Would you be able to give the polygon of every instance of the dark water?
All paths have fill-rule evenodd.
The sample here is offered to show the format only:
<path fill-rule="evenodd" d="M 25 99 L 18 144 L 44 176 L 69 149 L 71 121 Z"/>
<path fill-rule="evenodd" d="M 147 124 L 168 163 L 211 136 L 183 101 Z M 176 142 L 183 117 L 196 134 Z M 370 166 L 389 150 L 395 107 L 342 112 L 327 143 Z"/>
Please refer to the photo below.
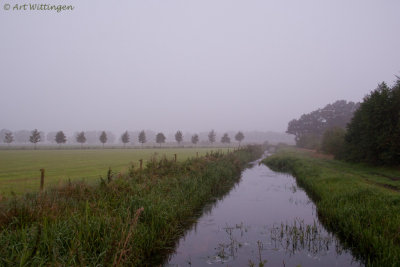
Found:
<path fill-rule="evenodd" d="M 243 171 L 240 183 L 223 199 L 207 210 L 192 229 L 180 240 L 175 252 L 164 266 L 264 266 L 295 266 L 361 266 L 362 264 L 354 259 L 350 252 L 343 249 L 339 242 L 332 234 L 328 233 L 318 220 L 315 206 L 303 190 L 298 187 L 295 180 L 292 176 L 274 172 L 258 161 L 249 168 Z"/>

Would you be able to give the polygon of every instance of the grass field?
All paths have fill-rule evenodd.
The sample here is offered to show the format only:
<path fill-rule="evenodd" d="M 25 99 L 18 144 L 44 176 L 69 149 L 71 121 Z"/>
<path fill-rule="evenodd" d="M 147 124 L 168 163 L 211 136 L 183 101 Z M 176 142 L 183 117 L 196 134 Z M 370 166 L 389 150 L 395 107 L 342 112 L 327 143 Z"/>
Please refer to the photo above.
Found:
<path fill-rule="evenodd" d="M 40 169 L 45 168 L 45 187 L 69 180 L 84 180 L 88 182 L 98 181 L 100 176 L 106 176 L 108 169 L 111 168 L 113 172 L 126 172 L 133 164 L 137 169 L 139 165 L 139 159 L 143 159 L 143 167 L 154 154 L 159 157 L 164 156 L 171 159 L 176 153 L 178 161 L 182 161 L 190 157 L 195 157 L 197 151 L 200 157 L 213 150 L 217 150 L 224 151 L 228 149 L 206 148 L 172 148 L 164 149 L 113 149 L 71 150 L 0 150 L 0 195 L 6 196 L 13 192 L 17 194 L 34 191 L 38 191 L 40 178 Z"/>
<path fill-rule="evenodd" d="M 277 171 L 289 172 L 294 175 L 299 183 L 313 199 L 317 207 L 319 216 L 326 226 L 337 234 L 356 254 L 365 260 L 367 266 L 400 266 L 400 168 L 377 167 L 360 164 L 347 163 L 327 158 L 316 153 L 286 149 L 264 160 L 265 164 Z"/>
<path fill-rule="evenodd" d="M 14 196 L 0 202 L 0 266 L 161 266 L 164 261 L 186 229 L 195 223 L 206 205 L 210 205 L 225 195 L 240 179 L 240 174 L 247 163 L 260 157 L 263 149 L 253 146 L 231 153 L 214 153 L 204 157 L 189 159 L 183 162 L 162 159 L 151 161 L 146 169 L 133 171 L 121 176 L 116 175 L 97 184 L 91 185 L 80 182 L 73 182 L 46 190 L 42 193 L 36 193 Z"/>

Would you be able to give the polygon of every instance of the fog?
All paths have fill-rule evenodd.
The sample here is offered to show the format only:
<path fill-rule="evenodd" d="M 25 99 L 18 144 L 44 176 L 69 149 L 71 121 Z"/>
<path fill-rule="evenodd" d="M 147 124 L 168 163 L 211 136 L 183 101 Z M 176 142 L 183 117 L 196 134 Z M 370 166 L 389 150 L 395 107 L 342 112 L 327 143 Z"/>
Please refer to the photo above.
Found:
<path fill-rule="evenodd" d="M 48 132 L 61 130 L 71 133 L 82 130 L 95 131 L 104 130 L 117 132 L 150 129 L 156 132 L 161 131 L 205 132 L 214 129 L 218 132 L 229 131 L 266 131 L 285 132 L 289 120 L 338 100 L 359 101 L 382 81 L 391 84 L 400 73 L 400 0 L 376 1 L 267 1 L 207 0 L 179 1 L 175 0 L 107 1 L 54 1 L 50 3 L 73 5 L 74 11 L 52 11 L 14 10 L 4 10 L 4 0 L 0 12 L 0 127 L 12 130 L 33 129 Z"/>

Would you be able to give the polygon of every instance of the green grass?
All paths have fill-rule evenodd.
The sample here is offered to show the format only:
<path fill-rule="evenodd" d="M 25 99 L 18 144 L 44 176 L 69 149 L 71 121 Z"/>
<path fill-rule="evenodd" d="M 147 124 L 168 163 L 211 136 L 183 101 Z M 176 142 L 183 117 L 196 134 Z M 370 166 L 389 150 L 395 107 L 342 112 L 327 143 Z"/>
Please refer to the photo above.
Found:
<path fill-rule="evenodd" d="M 172 159 L 176 153 L 178 161 L 183 161 L 190 157 L 195 157 L 197 152 L 202 156 L 217 148 L 174 148 L 164 149 L 160 149 L 110 149 L 72 150 L 0 150 L 0 195 L 10 195 L 11 191 L 20 194 L 39 190 L 40 172 L 41 167 L 45 169 L 45 186 L 54 185 L 60 182 L 64 182 L 69 179 L 73 180 L 97 181 L 100 176 L 105 176 L 109 168 L 116 172 L 126 172 L 133 163 L 136 168 L 139 166 L 139 159 L 144 159 L 144 165 L 155 153 L 159 156 L 165 156 Z M 217 149 L 221 151 L 227 151 L 227 149 Z"/>
<path fill-rule="evenodd" d="M 172 251 L 176 242 L 188 227 L 197 220 L 206 204 L 212 202 L 226 194 L 240 178 L 240 172 L 248 162 L 261 156 L 261 150 L 255 147 L 226 154 L 216 153 L 197 159 L 191 159 L 176 163 L 172 160 L 162 159 L 150 161 L 144 171 L 132 170 L 121 176 L 116 175 L 104 180 L 98 186 L 80 182 L 73 182 L 61 187 L 49 189 L 43 193 L 12 197 L 0 203 L 0 266 L 160 266 L 168 252 Z"/>
<path fill-rule="evenodd" d="M 336 233 L 346 245 L 352 249 L 354 253 L 365 261 L 368 266 L 400 266 L 400 180 L 400 170 L 396 168 L 375 167 L 361 164 L 354 164 L 333 160 L 314 157 L 312 153 L 299 152 L 293 149 L 285 149 L 262 161 L 274 170 L 288 172 L 294 175 L 299 183 L 314 200 L 318 210 L 318 214 L 324 225 Z"/>

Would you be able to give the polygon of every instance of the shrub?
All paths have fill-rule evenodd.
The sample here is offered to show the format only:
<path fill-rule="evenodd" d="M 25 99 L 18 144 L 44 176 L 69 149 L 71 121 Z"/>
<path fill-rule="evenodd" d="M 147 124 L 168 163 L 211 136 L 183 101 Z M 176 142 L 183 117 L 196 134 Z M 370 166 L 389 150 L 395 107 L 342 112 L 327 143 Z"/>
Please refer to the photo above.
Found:
<path fill-rule="evenodd" d="M 345 131 L 343 128 L 337 127 L 333 127 L 326 130 L 323 135 L 320 150 L 325 153 L 335 155 L 333 156 L 337 159 L 343 158 L 344 143 Z"/>

